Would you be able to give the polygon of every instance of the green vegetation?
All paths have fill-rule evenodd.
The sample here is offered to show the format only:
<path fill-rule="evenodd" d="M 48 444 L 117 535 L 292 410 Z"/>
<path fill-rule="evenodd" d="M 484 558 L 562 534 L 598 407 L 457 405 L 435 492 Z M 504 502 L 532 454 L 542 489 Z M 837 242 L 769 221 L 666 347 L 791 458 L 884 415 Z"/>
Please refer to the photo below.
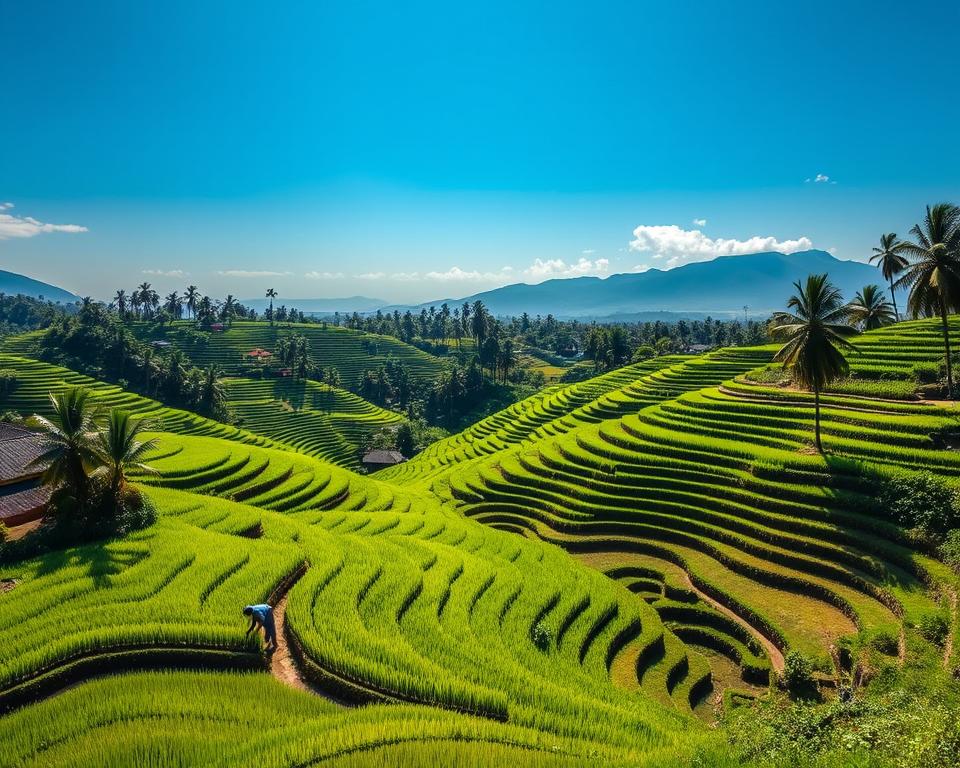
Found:
<path fill-rule="evenodd" d="M 960 460 L 956 408 L 915 397 L 942 376 L 942 318 L 888 325 L 860 334 L 847 361 L 840 352 L 851 312 L 822 277 L 797 286 L 783 366 L 774 362 L 777 345 L 727 347 L 697 355 L 669 354 L 670 343 L 633 346 L 618 333 L 593 334 L 597 355 L 583 366 L 601 370 L 634 359 L 583 381 L 549 386 L 426 448 L 409 461 L 369 477 L 353 472 L 359 447 L 392 438 L 410 446 L 425 441 L 417 388 L 437 412 L 517 382 L 493 351 L 490 320 L 469 326 L 477 361 L 450 364 L 399 342 L 407 360 L 368 347 L 357 363 L 358 347 L 370 334 L 322 324 L 244 321 L 228 303 L 223 332 L 162 318 L 149 300 L 124 321 L 135 334 L 136 356 L 154 340 L 171 340 L 176 349 L 157 353 L 169 367 L 180 351 L 211 374 L 196 391 L 222 404 L 238 425 L 215 421 L 53 364 L 7 352 L 0 361 L 14 383 L 0 398 L 0 410 L 40 414 L 48 445 L 57 520 L 94 494 L 120 507 L 134 493 L 148 512 L 137 524 L 90 530 L 41 548 L 42 530 L 0 544 L 0 612 L 15 619 L 0 625 L 0 752 L 11 765 L 390 765 L 459 764 L 703 766 L 955 765 L 960 753 L 953 674 L 957 666 Z M 283 654 L 265 657 L 259 637 L 244 635 L 243 604 L 274 604 Z M 356 365 L 364 398 L 310 377 L 328 371 Z M 28 352 L 38 335 L 7 339 L 5 349 Z M 855 304 L 876 310 L 878 292 L 864 290 Z M 248 343 L 278 362 L 246 356 Z"/>

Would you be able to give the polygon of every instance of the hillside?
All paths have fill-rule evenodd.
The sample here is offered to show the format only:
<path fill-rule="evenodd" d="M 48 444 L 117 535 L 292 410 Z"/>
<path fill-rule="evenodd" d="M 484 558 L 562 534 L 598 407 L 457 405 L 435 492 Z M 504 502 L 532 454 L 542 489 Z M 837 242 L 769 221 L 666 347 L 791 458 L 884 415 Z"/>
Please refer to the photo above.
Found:
<path fill-rule="evenodd" d="M 774 252 L 722 257 L 710 261 L 690 264 L 668 270 L 651 269 L 642 273 L 615 274 L 606 278 L 588 277 L 549 280 L 535 285 L 514 284 L 458 299 L 444 299 L 426 303 L 422 306 L 438 306 L 445 301 L 452 306 L 465 302 L 482 301 L 493 315 L 552 314 L 561 318 L 600 318 L 638 315 L 638 319 L 656 319 L 642 313 L 669 311 L 674 320 L 679 316 L 700 317 L 705 313 L 742 316 L 746 305 L 751 314 L 762 317 L 781 307 L 793 282 L 813 273 L 828 273 L 832 281 L 850 298 L 865 285 L 884 282 L 877 269 L 864 263 L 838 260 L 827 252 L 813 250 L 786 255 Z"/>
<path fill-rule="evenodd" d="M 653 358 L 580 383 L 550 388 L 428 449 L 408 464 L 367 477 L 242 430 L 184 426 L 172 413 L 148 462 L 156 473 L 136 475 L 160 516 L 145 532 L 0 567 L 0 609 L 17 620 L 0 626 L 0 709 L 18 709 L 0 720 L 0 752 L 19 765 L 124 765 L 132 749 L 160 764 L 231 764 L 252 759 L 272 765 L 420 765 L 427 764 L 573 766 L 752 766 L 766 733 L 742 744 L 729 738 L 720 714 L 766 717 L 762 699 L 786 708 L 779 682 L 794 653 L 813 666 L 812 688 L 829 703 L 803 717 L 828 717 L 839 689 L 852 688 L 856 700 L 836 721 L 852 735 L 895 685 L 921 697 L 928 682 L 948 711 L 957 702 L 946 681 L 958 662 L 957 577 L 876 505 L 880 492 L 900 473 L 922 471 L 952 484 L 960 477 L 960 454 L 948 447 L 957 429 L 955 408 L 908 399 L 914 364 L 936 362 L 941 354 L 935 321 L 915 321 L 859 336 L 853 377 L 823 397 L 824 456 L 811 451 L 812 397 L 777 380 L 770 347 L 722 349 L 706 355 Z M 920 728 L 935 748 L 951 749 L 910 699 L 891 705 L 918 721 L 876 742 L 839 747 L 823 765 L 863 765 L 874 752 L 894 766 Z M 232 400 L 317 411 L 379 417 L 344 394 L 327 408 L 327 389 L 275 392 L 264 382 L 228 381 Z M 8 407 L 33 408 L 45 387 L 85 381 L 44 364 L 4 357 L 0 365 L 24 373 Z M 282 644 L 275 657 L 263 656 L 259 639 L 246 636 L 237 606 L 264 600 L 275 606 Z M 902 382 L 894 397 L 878 398 L 873 383 Z M 92 384 L 104 398 L 131 403 L 118 388 Z M 135 672 L 146 667 L 192 670 L 173 674 Z M 943 636 L 927 632 L 933 616 L 943 623 Z M 105 669 L 126 675 L 88 682 Z M 138 411 L 157 407 L 133 398 Z"/>
<path fill-rule="evenodd" d="M 180 321 L 163 326 L 144 322 L 131 322 L 126 325 L 140 341 L 165 342 L 183 352 L 192 364 L 204 367 L 215 363 L 226 375 L 239 376 L 250 374 L 257 362 L 247 354 L 256 349 L 275 351 L 278 340 L 296 333 L 306 337 L 310 345 L 309 357 L 313 364 L 325 368 L 334 368 L 339 372 L 342 388 L 356 390 L 359 379 L 366 370 L 375 370 L 391 359 L 402 362 L 414 380 L 432 381 L 446 365 L 438 358 L 392 337 L 365 333 L 331 325 L 279 323 L 273 326 L 266 322 L 237 321 L 224 331 L 198 331 L 192 322 Z M 36 354 L 36 335 L 26 334 L 4 340 L 4 351 L 29 357 Z"/>
<path fill-rule="evenodd" d="M 0 293 L 11 295 L 19 294 L 35 298 L 39 298 L 56 303 L 72 303 L 78 301 L 79 297 L 63 289 L 26 276 L 0 269 Z"/>

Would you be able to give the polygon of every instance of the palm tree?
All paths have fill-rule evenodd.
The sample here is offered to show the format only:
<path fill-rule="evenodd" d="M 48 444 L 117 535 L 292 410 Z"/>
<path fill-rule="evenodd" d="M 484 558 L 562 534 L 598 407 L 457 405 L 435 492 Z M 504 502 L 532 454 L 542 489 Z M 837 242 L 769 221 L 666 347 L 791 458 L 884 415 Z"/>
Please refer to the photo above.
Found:
<path fill-rule="evenodd" d="M 173 291 L 165 297 L 164 309 L 175 319 L 179 319 L 182 314 L 182 301 L 177 291 Z"/>
<path fill-rule="evenodd" d="M 794 283 L 797 293 L 788 300 L 788 308 L 793 312 L 779 312 L 774 315 L 773 336 L 786 338 L 786 342 L 776 354 L 774 360 L 781 361 L 791 372 L 795 383 L 813 390 L 815 401 L 815 439 L 817 451 L 823 452 L 820 430 L 820 394 L 824 385 L 847 374 L 849 366 L 840 348 L 855 349 L 846 339 L 856 333 L 855 329 L 845 323 L 847 311 L 839 290 L 829 282 L 826 274 L 808 276 L 805 284 Z"/>
<path fill-rule="evenodd" d="M 269 315 L 270 324 L 273 325 L 273 299 L 278 295 L 274 288 L 269 288 L 266 292 L 266 297 L 270 298 Z"/>
<path fill-rule="evenodd" d="M 110 497 L 116 510 L 122 505 L 124 488 L 126 483 L 125 470 L 134 469 L 144 472 L 155 473 L 153 469 L 142 462 L 144 456 L 157 446 L 157 439 L 141 440 L 139 435 L 150 427 L 144 419 L 134 421 L 129 412 L 118 408 L 114 408 L 110 411 L 105 430 L 99 433 L 95 449 L 103 465 L 97 471 L 108 476 Z"/>
<path fill-rule="evenodd" d="M 865 331 L 873 330 L 896 321 L 896 316 L 892 305 L 884 297 L 878 285 L 867 285 L 861 291 L 857 293 L 854 299 L 847 307 L 849 320 Z"/>
<path fill-rule="evenodd" d="M 76 502 L 81 512 L 86 506 L 90 496 L 89 473 L 101 464 L 96 448 L 97 433 L 94 421 L 94 412 L 90 404 L 91 391 L 85 388 L 71 388 L 56 394 L 50 393 L 49 398 L 53 415 L 49 419 L 34 413 L 27 424 L 41 433 L 42 453 L 30 463 L 34 467 L 45 467 L 41 481 L 55 490 L 64 489 Z"/>
<path fill-rule="evenodd" d="M 124 319 L 127 308 L 127 295 L 125 289 L 119 289 L 116 293 L 113 302 L 117 309 L 120 320 Z"/>
<path fill-rule="evenodd" d="M 215 364 L 208 367 L 205 371 L 203 381 L 200 388 L 198 400 L 201 410 L 209 415 L 214 416 L 222 411 L 227 397 L 226 390 L 220 378 L 220 371 Z"/>
<path fill-rule="evenodd" d="M 914 316 L 937 316 L 941 318 L 946 361 L 948 397 L 953 398 L 952 364 L 948 320 L 948 313 L 960 310 L 960 207 L 946 203 L 939 203 L 931 207 L 927 206 L 925 219 L 922 224 L 915 225 L 910 231 L 916 240 L 903 242 L 902 252 L 911 260 L 895 286 L 909 288 L 908 311 Z"/>
<path fill-rule="evenodd" d="M 197 303 L 200 295 L 196 286 L 190 285 L 186 290 L 184 296 L 184 301 L 187 308 L 190 313 L 192 319 L 196 319 Z"/>
<path fill-rule="evenodd" d="M 144 309 L 144 316 L 149 317 L 151 311 L 156 309 L 159 305 L 159 295 L 151 286 L 150 282 L 143 282 L 138 287 L 140 302 Z"/>
<path fill-rule="evenodd" d="M 881 235 L 879 248 L 873 247 L 873 253 L 868 260 L 872 263 L 877 262 L 883 276 L 889 283 L 895 318 L 899 321 L 899 315 L 896 303 L 894 287 L 894 278 L 904 270 L 908 263 L 906 259 L 902 254 L 904 244 L 898 240 L 894 232 Z"/>
<path fill-rule="evenodd" d="M 228 295 L 223 303 L 221 313 L 221 319 L 229 326 L 235 313 L 236 305 L 236 301 L 232 294 Z"/>

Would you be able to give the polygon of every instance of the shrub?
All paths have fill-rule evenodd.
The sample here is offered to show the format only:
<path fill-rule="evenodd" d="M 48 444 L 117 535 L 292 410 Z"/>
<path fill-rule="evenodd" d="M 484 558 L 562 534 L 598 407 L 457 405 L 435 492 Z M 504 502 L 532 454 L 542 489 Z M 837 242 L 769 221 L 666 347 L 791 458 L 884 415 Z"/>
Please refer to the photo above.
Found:
<path fill-rule="evenodd" d="M 784 670 L 782 674 L 783 684 L 790 693 L 796 695 L 803 695 L 809 693 L 813 687 L 813 663 L 799 651 L 791 650 L 784 659 Z"/>
<path fill-rule="evenodd" d="M 538 621 L 533 627 L 531 633 L 531 638 L 534 644 L 540 651 L 545 652 L 549 649 L 552 642 L 552 636 L 550 631 L 542 622 Z"/>
<path fill-rule="evenodd" d="M 12 394 L 18 384 L 18 377 L 15 371 L 7 369 L 0 369 L 0 398 L 4 398 Z"/>
<path fill-rule="evenodd" d="M 960 504 L 956 491 L 930 472 L 894 477 L 881 491 L 878 499 L 882 512 L 895 522 L 907 528 L 915 528 L 938 541 L 943 539 L 949 530 L 960 527 Z"/>
<path fill-rule="evenodd" d="M 939 552 L 943 562 L 960 574 L 960 528 L 956 528 L 947 532 L 944 542 L 939 548 Z"/>
<path fill-rule="evenodd" d="M 652 345 L 640 345 L 635 351 L 632 357 L 633 362 L 638 362 L 652 358 L 656 356 L 656 351 Z"/>
<path fill-rule="evenodd" d="M 869 643 L 870 647 L 879 652 L 888 655 L 897 655 L 899 651 L 899 644 L 898 637 L 892 632 L 888 630 L 879 630 L 869 638 Z"/>
<path fill-rule="evenodd" d="M 949 633 L 949 625 L 946 616 L 941 612 L 932 612 L 922 615 L 916 625 L 919 632 L 926 640 L 938 646 L 943 646 Z"/>

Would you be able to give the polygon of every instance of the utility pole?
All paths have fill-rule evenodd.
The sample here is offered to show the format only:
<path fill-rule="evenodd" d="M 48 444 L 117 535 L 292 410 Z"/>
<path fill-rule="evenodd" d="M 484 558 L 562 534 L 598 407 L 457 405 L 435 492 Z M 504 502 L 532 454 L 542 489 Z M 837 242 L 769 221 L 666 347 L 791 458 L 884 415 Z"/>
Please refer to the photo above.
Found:
<path fill-rule="evenodd" d="M 743 306 L 744 316 L 744 320 L 745 326 L 748 322 L 748 312 L 749 308 L 748 304 Z"/>

